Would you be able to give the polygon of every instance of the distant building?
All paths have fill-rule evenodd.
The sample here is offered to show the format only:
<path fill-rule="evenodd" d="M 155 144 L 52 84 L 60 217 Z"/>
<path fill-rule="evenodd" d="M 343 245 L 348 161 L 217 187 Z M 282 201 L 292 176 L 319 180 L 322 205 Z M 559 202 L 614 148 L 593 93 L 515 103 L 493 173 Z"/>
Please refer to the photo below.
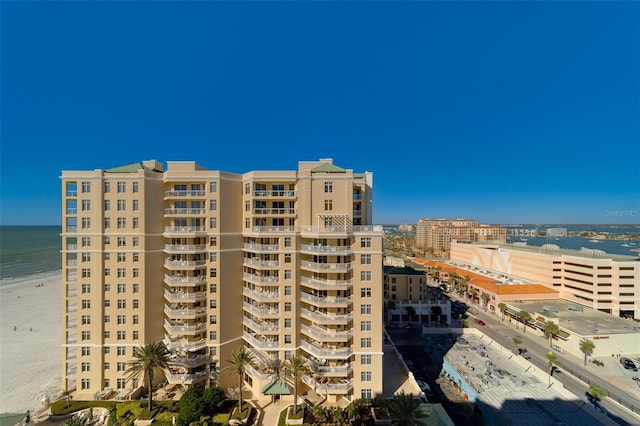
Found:
<path fill-rule="evenodd" d="M 401 232 L 405 232 L 410 233 L 415 232 L 415 225 L 413 224 L 402 224 L 398 226 L 398 230 Z"/>
<path fill-rule="evenodd" d="M 538 229 L 536 228 L 507 228 L 507 234 L 509 235 L 523 237 L 537 237 L 538 235 Z"/>
<path fill-rule="evenodd" d="M 416 246 L 430 250 L 435 255 L 444 257 L 448 257 L 452 241 L 472 243 L 477 242 L 498 242 L 502 243 L 506 242 L 506 230 L 503 226 L 480 225 L 476 220 L 460 219 L 420 219 L 417 224 L 416 239 Z"/>
<path fill-rule="evenodd" d="M 547 236 L 550 237 L 566 237 L 567 235 L 567 228 L 548 228 L 547 231 Z"/>

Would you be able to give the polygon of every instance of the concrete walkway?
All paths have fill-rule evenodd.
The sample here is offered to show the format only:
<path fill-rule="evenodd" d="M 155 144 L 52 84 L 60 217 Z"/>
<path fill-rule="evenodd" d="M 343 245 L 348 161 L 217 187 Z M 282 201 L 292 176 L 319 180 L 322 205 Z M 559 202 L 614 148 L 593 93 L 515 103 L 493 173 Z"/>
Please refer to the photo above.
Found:
<path fill-rule="evenodd" d="M 269 402 L 262 406 L 259 405 L 263 411 L 263 416 L 259 424 L 266 426 L 277 426 L 278 424 L 280 412 L 288 406 L 293 403 L 289 401 L 279 400 L 274 403 Z"/>

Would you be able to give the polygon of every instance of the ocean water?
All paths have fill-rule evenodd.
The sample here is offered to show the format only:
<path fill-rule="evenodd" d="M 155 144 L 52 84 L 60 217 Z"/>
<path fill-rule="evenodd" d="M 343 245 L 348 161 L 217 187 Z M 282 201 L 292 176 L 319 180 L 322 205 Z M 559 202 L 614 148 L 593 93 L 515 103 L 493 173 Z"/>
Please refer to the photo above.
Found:
<path fill-rule="evenodd" d="M 61 226 L 0 226 L 0 283 L 27 276 L 52 272 L 61 269 Z"/>

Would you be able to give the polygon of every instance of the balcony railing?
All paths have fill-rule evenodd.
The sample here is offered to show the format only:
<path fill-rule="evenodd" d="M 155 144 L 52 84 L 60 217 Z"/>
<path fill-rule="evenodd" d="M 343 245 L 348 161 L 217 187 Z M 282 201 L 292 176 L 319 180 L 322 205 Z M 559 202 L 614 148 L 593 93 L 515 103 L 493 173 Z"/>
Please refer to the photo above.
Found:
<path fill-rule="evenodd" d="M 250 289 L 245 287 L 243 290 L 243 295 L 251 298 L 255 300 L 269 302 L 273 302 L 280 298 L 280 294 L 277 292 L 262 292 Z"/>
<path fill-rule="evenodd" d="M 206 227 L 204 226 L 187 226 L 173 227 L 167 226 L 163 229 L 165 233 L 184 233 L 188 234 L 198 232 L 206 232 Z"/>
<path fill-rule="evenodd" d="M 281 190 L 283 191 L 275 190 L 255 190 L 253 194 L 255 198 L 256 197 L 284 197 L 291 198 L 296 196 L 296 192 L 287 190 L 287 191 Z"/>
<path fill-rule="evenodd" d="M 276 244 L 272 245 L 265 244 L 245 243 L 244 245 L 244 249 L 249 251 L 258 252 L 265 252 L 278 251 L 280 247 Z"/>
<path fill-rule="evenodd" d="M 262 381 L 266 381 L 272 377 L 272 375 L 265 373 L 263 373 L 258 370 L 249 364 L 248 363 L 245 367 L 246 372 L 252 377 L 256 380 L 256 378 Z"/>
<path fill-rule="evenodd" d="M 322 263 L 307 261 L 301 261 L 301 267 L 308 269 L 320 270 L 325 271 L 346 271 L 352 268 L 350 263 Z"/>
<path fill-rule="evenodd" d="M 164 265 L 169 268 L 173 268 L 177 269 L 184 268 L 192 268 L 206 266 L 207 262 L 206 260 L 187 261 L 185 260 L 173 260 L 165 259 Z"/>
<path fill-rule="evenodd" d="M 66 372 L 67 375 L 76 375 L 77 371 L 77 365 L 75 364 L 72 365 L 67 367 Z"/>
<path fill-rule="evenodd" d="M 206 348 L 206 340 L 202 339 L 195 341 L 189 342 L 184 339 L 174 338 L 173 339 L 166 335 L 163 341 L 167 348 L 171 351 L 187 351 L 192 352 L 200 350 Z"/>
<path fill-rule="evenodd" d="M 347 307 L 351 302 L 351 297 L 329 297 L 325 296 L 321 297 L 312 295 L 308 293 L 302 292 L 301 296 L 303 300 L 311 303 L 316 306 L 327 307 Z"/>
<path fill-rule="evenodd" d="M 245 273 L 247 272 L 243 273 L 243 279 L 247 280 L 248 281 L 260 283 L 272 283 L 276 284 L 280 281 L 278 277 L 268 276 L 260 276 L 255 274 Z"/>
<path fill-rule="evenodd" d="M 362 194 L 358 193 L 354 193 L 353 196 L 353 200 L 361 200 L 362 198 Z"/>
<path fill-rule="evenodd" d="M 77 312 L 78 308 L 77 302 L 72 304 L 67 304 L 67 313 Z"/>
<path fill-rule="evenodd" d="M 243 319 L 243 324 L 248 327 L 254 330 L 259 331 L 266 334 L 274 334 L 279 332 L 279 326 L 277 325 L 266 323 L 268 324 L 259 324 L 249 318 L 245 317 Z"/>
<path fill-rule="evenodd" d="M 264 350 L 278 348 L 279 346 L 279 341 L 274 339 L 275 340 L 263 339 L 259 339 L 246 332 L 243 332 L 243 338 L 255 348 Z"/>
<path fill-rule="evenodd" d="M 343 290 L 347 289 L 351 287 L 351 280 L 322 280 L 303 276 L 301 279 L 301 283 L 309 287 L 322 290 Z"/>
<path fill-rule="evenodd" d="M 351 374 L 353 370 L 351 364 L 345 364 L 338 366 L 321 366 L 317 369 L 322 376 L 330 377 L 328 376 L 347 376 Z"/>
<path fill-rule="evenodd" d="M 66 195 L 68 197 L 76 197 L 77 195 L 77 190 L 67 190 Z"/>
<path fill-rule="evenodd" d="M 77 214 L 77 208 L 67 208 L 66 210 L 66 214 L 70 215 L 74 215 Z"/>
<path fill-rule="evenodd" d="M 194 215 L 205 215 L 206 213 L 206 209 L 204 208 L 175 208 L 173 209 L 165 209 L 164 212 L 165 215 L 187 215 L 185 216 Z"/>
<path fill-rule="evenodd" d="M 346 379 L 339 383 L 321 383 L 317 382 L 312 378 L 306 375 L 302 375 L 303 382 L 321 394 L 347 394 L 351 390 L 352 386 L 352 380 Z"/>
<path fill-rule="evenodd" d="M 189 303 L 206 300 L 207 295 L 206 292 L 191 292 L 193 293 L 185 292 L 171 292 L 165 289 L 164 295 L 165 299 L 170 302 L 175 303 L 179 303 L 183 302 Z"/>
<path fill-rule="evenodd" d="M 258 259 L 244 258 L 244 263 L 247 265 L 255 267 L 264 268 L 278 268 L 279 266 L 279 261 L 275 260 L 262 260 Z"/>
<path fill-rule="evenodd" d="M 303 317 L 306 317 L 311 320 L 318 323 L 331 324 L 346 324 L 352 320 L 351 314 L 327 314 L 318 312 L 314 312 L 304 308 L 301 308 L 301 313 Z"/>
<path fill-rule="evenodd" d="M 296 209 L 292 208 L 253 208 L 253 215 L 267 215 L 271 216 L 286 215 L 296 215 Z"/>
<path fill-rule="evenodd" d="M 354 217 L 358 217 L 362 216 L 362 210 L 353 210 L 353 215 Z"/>
<path fill-rule="evenodd" d="M 350 357 L 352 354 L 352 347 L 340 348 L 324 348 L 318 347 L 314 345 L 309 342 L 303 340 L 300 347 L 313 356 L 319 359 L 344 359 Z"/>
<path fill-rule="evenodd" d="M 208 358 L 206 355 L 198 355 L 194 357 L 182 356 L 176 357 L 171 359 L 171 362 L 176 365 L 184 366 L 192 368 L 202 365 L 206 363 Z"/>
<path fill-rule="evenodd" d="M 165 371 L 165 376 L 169 384 L 194 384 L 203 381 L 207 379 L 207 371 L 202 371 L 192 374 L 175 374 Z"/>
<path fill-rule="evenodd" d="M 290 233 L 295 232 L 295 226 L 254 226 L 251 230 L 255 233 Z"/>
<path fill-rule="evenodd" d="M 174 191 L 165 191 L 164 196 L 166 198 L 175 198 L 196 197 L 206 197 L 206 191 L 202 190 L 176 190 Z"/>
<path fill-rule="evenodd" d="M 339 246 L 323 245 L 305 244 L 301 246 L 303 252 L 319 253 L 340 253 L 342 254 L 351 252 L 351 246 Z"/>
<path fill-rule="evenodd" d="M 71 251 L 76 251 L 77 249 L 77 244 L 67 244 L 66 249 L 66 250 Z"/>
<path fill-rule="evenodd" d="M 270 317 L 279 316 L 279 309 L 275 308 L 258 307 L 246 302 L 243 302 L 243 308 L 257 316 L 266 317 Z"/>
<path fill-rule="evenodd" d="M 74 225 L 70 225 L 66 227 L 66 232 L 71 233 L 76 233 L 78 229 L 78 227 Z"/>
<path fill-rule="evenodd" d="M 301 329 L 303 333 L 318 340 L 323 341 L 338 341 L 342 342 L 346 341 L 350 339 L 352 335 L 351 331 L 335 331 L 323 330 L 318 328 L 312 327 L 306 325 L 302 325 Z"/>
<path fill-rule="evenodd" d="M 202 308 L 188 309 L 177 309 L 165 307 L 163 312 L 170 318 L 178 318 L 185 319 L 194 318 L 206 315 L 208 309 L 203 307 Z"/>
<path fill-rule="evenodd" d="M 173 252 L 180 253 L 190 253 L 206 251 L 206 245 L 204 244 L 193 245 L 169 244 L 165 244 L 164 250 L 173 253 Z"/>
<path fill-rule="evenodd" d="M 202 276 L 185 277 L 183 276 L 172 276 L 165 274 L 164 278 L 164 282 L 168 284 L 175 285 L 191 286 L 194 285 L 202 284 L 206 283 L 206 277 Z"/>
<path fill-rule="evenodd" d="M 183 325 L 173 324 L 166 320 L 165 319 L 164 326 L 166 331 L 172 334 L 187 335 L 192 335 L 206 331 L 206 324 L 203 323 L 195 325 Z"/>
<path fill-rule="evenodd" d="M 71 333 L 67 335 L 66 343 L 69 344 L 73 344 L 77 343 L 77 334 L 75 333 Z"/>

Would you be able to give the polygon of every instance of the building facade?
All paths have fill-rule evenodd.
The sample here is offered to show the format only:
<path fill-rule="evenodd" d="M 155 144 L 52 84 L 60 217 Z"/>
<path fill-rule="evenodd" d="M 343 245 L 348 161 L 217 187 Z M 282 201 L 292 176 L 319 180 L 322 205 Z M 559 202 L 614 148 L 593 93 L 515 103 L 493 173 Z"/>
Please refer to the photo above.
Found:
<path fill-rule="evenodd" d="M 162 339 L 172 354 L 172 367 L 164 372 L 168 383 L 182 386 L 204 385 L 237 386 L 237 378 L 222 373 L 230 356 L 243 345 L 253 352 L 256 362 L 245 375 L 245 384 L 257 398 L 271 377 L 265 366 L 296 354 L 304 356 L 317 373 L 303 376 L 302 389 L 317 389 L 334 401 L 346 397 L 374 397 L 382 393 L 382 226 L 372 226 L 372 174 L 340 168 L 329 159 L 300 163 L 296 171 L 256 171 L 238 174 L 207 170 L 193 162 L 168 162 L 166 170 L 155 160 L 107 170 L 62 171 L 63 227 L 62 239 L 64 315 L 63 387 L 76 390 L 77 398 L 91 398 L 109 389 L 125 397 L 143 385 L 126 379 L 125 370 L 137 346 Z"/>
<path fill-rule="evenodd" d="M 617 316 L 640 318 L 640 261 L 638 257 L 606 254 L 588 254 L 573 250 L 553 250 L 546 252 L 539 247 L 490 244 L 471 244 L 453 243 L 451 250 L 451 261 L 459 261 L 530 280 L 558 291 L 560 298 L 572 302 L 603 312 Z"/>
<path fill-rule="evenodd" d="M 506 242 L 506 236 L 507 232 L 505 228 L 500 226 L 480 225 L 476 220 L 460 219 L 420 219 L 417 224 L 416 239 L 416 245 L 431 251 L 436 256 L 448 257 L 452 241 L 469 242 Z"/>

